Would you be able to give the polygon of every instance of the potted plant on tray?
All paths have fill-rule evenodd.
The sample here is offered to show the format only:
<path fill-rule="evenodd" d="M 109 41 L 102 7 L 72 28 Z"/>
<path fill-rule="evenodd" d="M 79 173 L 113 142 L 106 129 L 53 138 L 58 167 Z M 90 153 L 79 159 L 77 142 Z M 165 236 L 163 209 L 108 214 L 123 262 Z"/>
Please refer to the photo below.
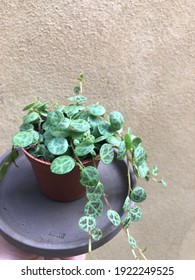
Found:
<path fill-rule="evenodd" d="M 146 199 L 146 192 L 143 187 L 137 186 L 132 187 L 131 182 L 131 177 L 132 169 L 137 178 L 142 178 L 148 181 L 152 179 L 166 187 L 166 181 L 155 179 L 158 173 L 158 169 L 155 165 L 150 169 L 147 163 L 147 155 L 140 137 L 133 135 L 130 128 L 123 132 L 124 122 L 124 116 L 119 111 L 113 111 L 107 115 L 104 106 L 98 103 L 90 105 L 86 105 L 87 99 L 83 94 L 83 83 L 84 79 L 81 73 L 78 78 L 79 85 L 74 88 L 75 95 L 68 97 L 66 104 L 53 103 L 52 101 L 42 102 L 38 99 L 34 102 L 26 105 L 23 110 L 28 113 L 23 117 L 23 121 L 18 132 L 12 137 L 12 150 L 0 167 L 0 180 L 2 180 L 10 164 L 15 161 L 18 155 L 18 149 L 22 149 L 30 162 L 41 190 L 44 193 L 50 198 L 59 201 L 68 201 L 80 198 L 81 196 L 86 195 L 87 201 L 83 211 L 83 215 L 78 222 L 79 227 L 87 233 L 88 233 L 89 241 L 88 251 L 91 252 L 91 248 L 92 240 L 99 240 L 102 236 L 102 230 L 96 226 L 96 220 L 102 215 L 103 209 L 103 200 L 107 207 L 107 217 L 114 226 L 121 226 L 125 232 L 135 258 L 138 258 L 137 252 L 144 258 L 143 250 L 139 248 L 134 238 L 130 235 L 129 228 L 130 223 L 141 220 L 142 212 L 139 204 Z M 121 218 L 118 212 L 112 209 L 100 178 L 98 167 L 100 161 L 106 165 L 111 164 L 114 159 L 126 161 L 128 188 L 126 198 L 123 205 L 124 214 Z"/>

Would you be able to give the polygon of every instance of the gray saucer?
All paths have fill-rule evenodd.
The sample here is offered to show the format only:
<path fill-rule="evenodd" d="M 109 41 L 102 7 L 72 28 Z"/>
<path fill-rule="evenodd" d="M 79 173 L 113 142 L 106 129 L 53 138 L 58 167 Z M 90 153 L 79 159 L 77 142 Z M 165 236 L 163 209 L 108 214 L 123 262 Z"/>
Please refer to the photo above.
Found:
<path fill-rule="evenodd" d="M 11 243 L 20 248 L 35 254 L 50 257 L 65 257 L 79 255 L 88 252 L 88 235 L 80 229 L 78 225 L 78 220 L 83 214 L 83 209 L 86 201 L 85 197 L 72 202 L 58 202 L 48 199 L 45 195 L 40 192 L 30 165 L 22 151 L 20 151 L 20 154 L 16 161 L 19 167 L 17 168 L 13 163 L 10 167 L 4 179 L 0 184 L 0 234 Z M 105 187 L 105 192 L 113 210 L 116 210 L 121 216 L 123 212 L 122 206 L 126 197 L 128 187 L 127 183 L 126 162 L 115 159 L 111 165 L 104 165 L 100 163 L 98 168 L 101 175 L 101 180 Z M 121 227 L 115 227 L 108 221 L 106 212 L 108 207 L 104 205 L 103 217 L 98 219 L 98 227 L 102 229 L 103 237 L 98 241 L 92 243 L 93 250 L 103 245 L 114 237 L 120 231 Z M 135 176 L 131 171 L 131 183 L 134 187 L 136 183 Z M 0 162 L 4 161 L 7 153 L 0 158 Z"/>

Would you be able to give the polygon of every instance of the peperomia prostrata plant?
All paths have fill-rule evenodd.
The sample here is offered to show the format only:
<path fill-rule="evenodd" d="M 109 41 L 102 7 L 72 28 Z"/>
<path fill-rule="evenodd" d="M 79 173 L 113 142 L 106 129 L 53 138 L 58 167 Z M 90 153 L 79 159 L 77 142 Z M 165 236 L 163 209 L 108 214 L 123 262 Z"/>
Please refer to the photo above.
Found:
<path fill-rule="evenodd" d="M 80 182 L 86 189 L 87 202 L 84 208 L 83 215 L 78 222 L 79 227 L 87 233 L 89 238 L 88 252 L 92 252 L 92 240 L 99 240 L 103 234 L 100 228 L 96 228 L 97 220 L 102 215 L 103 211 L 104 201 L 107 207 L 107 217 L 114 226 L 121 226 L 126 233 L 128 242 L 132 250 L 134 257 L 138 258 L 137 252 L 145 259 L 144 250 L 140 249 L 135 240 L 130 234 L 129 227 L 131 223 L 139 221 L 142 216 L 141 208 L 137 205 L 146 199 L 146 192 L 143 187 L 137 186 L 131 189 L 130 170 L 131 165 L 137 178 L 142 178 L 148 181 L 152 179 L 166 187 L 166 181 L 155 178 L 158 174 L 158 169 L 155 165 L 150 169 L 147 163 L 147 155 L 142 143 L 142 139 L 132 134 L 130 127 L 124 133 L 124 116 L 119 111 L 113 111 L 107 115 L 104 106 L 98 103 L 87 106 L 87 99 L 83 94 L 83 73 L 78 76 L 79 85 L 74 88 L 75 95 L 66 99 L 67 104 L 54 103 L 50 101 L 42 102 L 38 98 L 36 101 L 25 106 L 23 110 L 27 112 L 20 127 L 20 131 L 15 134 L 12 139 L 12 150 L 0 168 L 0 180 L 2 180 L 9 166 L 17 157 L 18 148 L 24 148 L 35 157 L 51 163 L 51 171 L 56 174 L 65 174 L 69 172 L 77 165 L 80 169 Z M 96 161 L 99 160 L 106 165 L 111 164 L 116 151 L 118 160 L 125 160 L 127 164 L 128 193 L 123 205 L 123 209 L 125 213 L 122 218 L 111 206 L 105 193 L 103 184 L 100 180 L 100 176 Z M 85 166 L 82 161 L 89 158 L 93 160 L 93 166 Z"/>

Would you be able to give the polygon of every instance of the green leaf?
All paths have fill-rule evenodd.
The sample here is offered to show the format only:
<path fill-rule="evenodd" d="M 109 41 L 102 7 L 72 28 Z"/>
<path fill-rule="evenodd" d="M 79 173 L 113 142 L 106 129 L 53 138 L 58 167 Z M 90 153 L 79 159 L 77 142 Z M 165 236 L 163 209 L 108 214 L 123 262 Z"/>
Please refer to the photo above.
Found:
<path fill-rule="evenodd" d="M 124 123 L 124 119 L 123 115 L 119 112 L 118 111 L 114 111 L 110 113 L 109 117 L 112 129 L 116 131 L 121 129 L 122 128 Z"/>
<path fill-rule="evenodd" d="M 32 112 L 28 114 L 24 117 L 24 124 L 32 123 L 33 122 L 37 121 L 40 117 L 38 113 L 36 112 Z"/>
<path fill-rule="evenodd" d="M 107 142 L 112 145 L 118 148 L 119 147 L 121 143 L 121 139 L 115 136 L 111 135 L 112 136 L 108 136 L 106 139 Z"/>
<path fill-rule="evenodd" d="M 131 236 L 128 236 L 128 242 L 133 249 L 137 248 L 137 244 L 135 239 Z"/>
<path fill-rule="evenodd" d="M 155 165 L 153 165 L 152 170 L 152 174 L 155 176 L 159 175 L 158 174 L 158 167 Z"/>
<path fill-rule="evenodd" d="M 8 162 L 3 163 L 0 167 L 0 183 L 2 181 L 4 177 L 7 172 L 8 169 L 10 165 Z"/>
<path fill-rule="evenodd" d="M 10 165 L 14 162 L 15 162 L 15 160 L 18 156 L 19 155 L 17 150 L 13 148 L 6 158 L 4 162 L 0 165 L 0 182 L 2 181 Z"/>
<path fill-rule="evenodd" d="M 163 187 L 167 187 L 167 184 L 162 178 L 161 182 Z"/>
<path fill-rule="evenodd" d="M 57 128 L 60 130 L 64 130 L 68 128 L 70 124 L 70 119 L 66 118 L 64 118 L 58 123 Z"/>
<path fill-rule="evenodd" d="M 131 192 L 130 196 L 133 201 L 139 203 L 139 202 L 143 202 L 146 198 L 146 193 L 144 189 L 142 187 L 136 186 Z"/>
<path fill-rule="evenodd" d="M 126 211 L 129 209 L 129 206 L 131 202 L 131 200 L 129 196 L 127 196 L 123 205 L 123 210 Z"/>
<path fill-rule="evenodd" d="M 23 109 L 23 111 L 25 111 L 33 108 L 36 103 L 37 102 L 32 102 L 34 103 L 30 103 L 26 105 Z"/>
<path fill-rule="evenodd" d="M 47 106 L 49 102 L 48 101 L 38 104 L 38 106 L 36 106 L 36 110 L 37 110 L 41 113 L 42 113 L 46 110 L 48 106 Z"/>
<path fill-rule="evenodd" d="M 138 166 L 136 167 L 137 171 L 137 173 L 138 177 L 143 178 L 144 178 L 149 175 L 150 171 L 149 167 L 148 167 L 146 162 L 145 161 L 143 162 Z"/>
<path fill-rule="evenodd" d="M 122 224 L 125 229 L 127 229 L 131 223 L 131 218 L 129 213 L 125 214 L 127 215 L 122 219 Z"/>
<path fill-rule="evenodd" d="M 33 134 L 32 136 L 31 132 L 26 131 L 22 131 L 17 133 L 13 136 L 12 140 L 13 146 L 16 147 L 23 148 L 28 146 L 32 144 L 33 142 Z"/>
<path fill-rule="evenodd" d="M 138 206 L 132 206 L 129 211 L 130 217 L 132 222 L 136 222 L 140 220 L 142 216 L 142 212 L 140 207 Z"/>
<path fill-rule="evenodd" d="M 74 89 L 74 93 L 76 94 L 80 94 L 81 90 L 80 86 L 76 86 Z"/>
<path fill-rule="evenodd" d="M 117 159 L 119 160 L 123 160 L 125 158 L 127 150 L 126 149 L 126 145 L 125 141 L 122 141 L 120 144 L 117 155 Z"/>
<path fill-rule="evenodd" d="M 49 112 L 47 115 L 47 123 L 54 126 L 58 125 L 59 122 L 64 119 L 64 116 L 62 112 L 56 110 L 56 111 Z"/>
<path fill-rule="evenodd" d="M 101 230 L 102 229 L 96 228 L 91 231 L 91 235 L 93 240 L 96 241 L 100 240 L 103 235 L 103 234 Z"/>
<path fill-rule="evenodd" d="M 84 216 L 80 218 L 79 221 L 79 227 L 86 232 L 89 232 L 93 230 L 93 228 L 94 230 L 96 226 L 96 222 L 95 218 L 86 216 Z"/>
<path fill-rule="evenodd" d="M 53 128 L 54 126 L 46 121 L 44 123 L 43 121 L 42 128 L 45 130 L 49 130 Z"/>
<path fill-rule="evenodd" d="M 55 139 L 55 137 L 51 134 L 50 130 L 46 130 L 43 135 L 44 139 L 44 144 L 47 146 L 49 142 L 53 139 Z"/>
<path fill-rule="evenodd" d="M 109 122 L 107 121 L 100 121 L 97 126 L 98 128 L 99 133 L 102 135 L 109 136 L 113 134 L 114 132 L 111 128 L 111 126 Z"/>
<path fill-rule="evenodd" d="M 143 146 L 139 145 L 134 151 L 133 156 L 134 156 L 134 160 L 137 166 L 142 165 L 145 161 L 147 158 L 146 152 Z"/>
<path fill-rule="evenodd" d="M 104 115 L 106 111 L 104 107 L 102 105 L 98 104 L 94 104 L 89 106 L 88 105 L 88 110 L 91 115 L 96 116 L 100 116 Z"/>
<path fill-rule="evenodd" d="M 34 144 L 38 143 L 39 139 L 39 137 L 40 137 L 38 132 L 34 130 L 31 130 L 30 133 L 32 134 L 33 140 L 33 144 Z"/>
<path fill-rule="evenodd" d="M 77 96 L 68 97 L 67 100 L 79 103 L 83 103 L 87 102 L 87 98 L 86 97 L 81 95 L 77 95 Z"/>
<path fill-rule="evenodd" d="M 64 109 L 64 113 L 66 114 L 68 118 L 72 118 L 79 112 L 84 110 L 86 108 L 82 105 L 76 104 L 72 104 L 70 105 L 65 107 Z"/>
<path fill-rule="evenodd" d="M 142 144 L 142 139 L 139 137 L 131 137 L 132 141 L 132 147 L 134 151 L 138 146 Z"/>
<path fill-rule="evenodd" d="M 50 131 L 51 135 L 58 138 L 60 137 L 61 138 L 65 138 L 69 136 L 69 132 L 68 131 L 59 129 L 59 127 L 53 127 Z"/>
<path fill-rule="evenodd" d="M 87 186 L 95 186 L 93 187 L 97 186 L 97 185 L 100 180 L 100 176 L 98 171 L 95 167 L 91 166 L 88 166 L 86 167 L 81 171 L 80 176 L 81 177 L 80 181 L 82 185 Z"/>
<path fill-rule="evenodd" d="M 51 167 L 50 167 L 52 172 L 56 174 L 65 174 L 70 172 L 75 166 L 75 160 L 71 157 L 66 155 L 64 156 L 60 156 L 54 159 L 51 165 Z"/>
<path fill-rule="evenodd" d="M 81 73 L 80 73 L 77 79 L 79 81 L 82 83 L 83 83 L 84 79 L 84 75 Z"/>
<path fill-rule="evenodd" d="M 61 155 L 65 153 L 67 151 L 68 147 L 68 143 L 66 139 L 64 138 L 62 138 L 58 137 L 60 138 L 55 138 L 50 141 L 49 142 L 47 145 L 48 149 L 52 154 L 57 155 Z"/>
<path fill-rule="evenodd" d="M 30 131 L 34 129 L 34 128 L 33 124 L 29 124 L 31 123 L 27 124 L 22 124 L 20 127 L 20 131 Z"/>
<path fill-rule="evenodd" d="M 127 150 L 131 150 L 132 144 L 131 136 L 130 131 L 129 129 L 129 131 L 125 133 L 124 137 L 126 148 Z"/>
<path fill-rule="evenodd" d="M 111 144 L 103 144 L 100 149 L 100 160 L 105 164 L 109 164 L 113 161 L 114 157 L 114 152 L 113 148 Z"/>
<path fill-rule="evenodd" d="M 103 202 L 99 199 L 95 199 L 97 200 L 91 200 L 86 203 L 85 208 L 84 210 L 86 215 L 92 217 L 96 218 L 100 217 L 103 211 Z"/>
<path fill-rule="evenodd" d="M 93 152 L 94 148 L 94 144 L 91 144 L 87 142 L 82 142 L 76 146 L 75 150 L 75 154 L 78 156 L 84 156 L 88 154 Z"/>
<path fill-rule="evenodd" d="M 86 121 L 82 119 L 75 119 L 77 120 L 72 120 L 70 123 L 69 128 L 71 131 L 78 132 L 85 132 L 89 130 L 90 128 L 90 124 Z"/>
<path fill-rule="evenodd" d="M 119 226 L 121 221 L 119 214 L 115 211 L 113 210 L 108 210 L 107 212 L 107 216 L 111 223 L 115 226 Z"/>
<path fill-rule="evenodd" d="M 101 198 L 102 194 L 103 196 L 104 190 L 104 185 L 100 182 L 96 185 L 98 186 L 92 187 L 87 187 L 86 192 L 86 196 L 88 200 L 95 200 Z"/>
<path fill-rule="evenodd" d="M 90 134 L 91 135 L 85 135 L 84 133 L 83 138 L 84 142 L 92 144 L 95 142 L 95 137 L 94 136 Z"/>
<path fill-rule="evenodd" d="M 103 141 L 108 137 L 104 135 L 101 136 L 95 139 L 94 143 L 98 143 Z"/>

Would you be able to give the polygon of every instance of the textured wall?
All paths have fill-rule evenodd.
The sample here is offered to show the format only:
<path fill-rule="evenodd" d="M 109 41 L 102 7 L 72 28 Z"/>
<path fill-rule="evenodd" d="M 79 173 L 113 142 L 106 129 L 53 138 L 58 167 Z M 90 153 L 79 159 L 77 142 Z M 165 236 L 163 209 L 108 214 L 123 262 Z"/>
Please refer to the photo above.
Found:
<path fill-rule="evenodd" d="M 34 96 L 40 96 L 43 100 L 49 98 L 61 100 L 71 93 L 76 77 L 80 70 L 84 70 L 86 79 L 85 90 L 90 99 L 104 102 L 108 110 L 122 110 L 127 120 L 127 126 L 131 126 L 135 133 L 142 136 L 149 155 L 150 164 L 156 163 L 159 167 L 161 175 L 166 178 L 169 186 L 166 190 L 154 184 L 145 184 L 148 194 L 148 199 L 142 206 L 144 216 L 142 221 L 132 227 L 132 235 L 136 237 L 139 242 L 140 246 L 148 246 L 147 255 L 149 259 L 195 259 L 195 243 L 194 239 L 195 229 L 195 178 L 194 174 L 195 136 L 195 96 L 194 92 L 195 80 L 195 2 L 191 0 L 116 0 L 112 1 L 102 0 L 95 1 L 91 0 L 52 0 L 0 0 L 0 7 L 0 150 L 1 154 L 9 148 L 11 135 L 16 132 L 21 121 L 23 104 L 34 100 Z M 131 258 L 124 236 L 121 232 L 117 237 L 94 253 L 94 258 Z"/>

